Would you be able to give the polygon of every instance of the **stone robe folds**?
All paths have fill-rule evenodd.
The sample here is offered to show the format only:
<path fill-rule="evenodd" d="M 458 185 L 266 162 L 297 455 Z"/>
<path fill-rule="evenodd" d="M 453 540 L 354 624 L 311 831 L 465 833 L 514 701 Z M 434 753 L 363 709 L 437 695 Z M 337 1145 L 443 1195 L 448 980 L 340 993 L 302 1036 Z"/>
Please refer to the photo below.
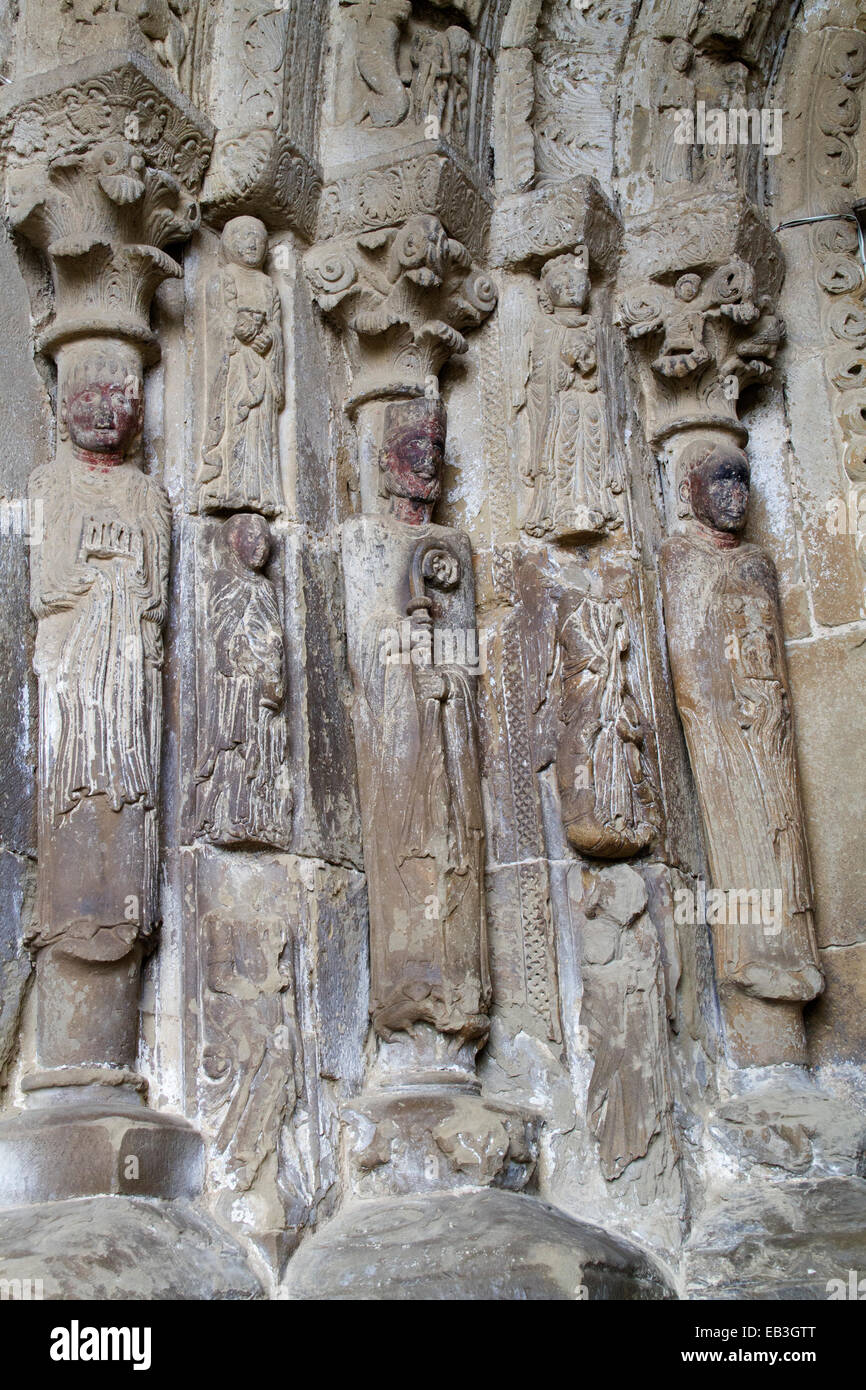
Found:
<path fill-rule="evenodd" d="M 755 998 L 801 1001 L 812 999 L 823 988 L 814 935 L 809 861 L 805 839 L 775 571 L 768 554 L 752 543 L 721 550 L 701 536 L 674 536 L 662 548 L 661 567 L 667 634 L 675 692 L 700 803 L 712 885 L 728 894 L 728 911 L 713 931 L 719 982 L 736 985 Z M 745 893 L 782 905 L 771 923 L 743 907 Z"/>
<path fill-rule="evenodd" d="M 525 404 L 529 420 L 528 459 L 524 479 L 534 492 L 523 528 L 531 535 L 542 537 L 549 534 L 565 538 L 603 534 L 618 522 L 619 516 L 613 494 L 616 484 L 605 427 L 603 400 L 598 392 L 595 329 L 589 316 L 575 314 L 567 321 L 553 315 L 539 314 L 536 321 L 525 389 Z"/>
<path fill-rule="evenodd" d="M 344 524 L 343 549 L 349 652 L 355 688 L 354 719 L 361 800 L 365 865 L 370 887 L 371 1011 L 376 1029 L 384 1038 L 424 1021 L 444 1033 L 477 1040 L 487 1037 L 490 990 L 483 894 L 484 836 L 472 676 L 457 663 L 416 669 L 400 649 L 400 634 L 407 632 L 406 606 L 410 599 L 409 575 L 414 548 L 428 537 L 441 541 L 460 556 L 460 586 L 450 594 L 432 590 L 435 622 L 456 632 L 474 631 L 471 560 L 466 538 L 445 528 L 363 518 Z"/>
<path fill-rule="evenodd" d="M 138 936 L 148 936 L 155 918 L 156 813 L 161 721 L 162 624 L 165 616 L 170 536 L 168 501 L 162 487 L 129 463 L 106 469 L 91 468 L 63 452 L 56 462 L 33 472 L 30 496 L 44 506 L 44 542 L 31 552 L 31 606 L 39 622 L 34 664 L 40 688 L 40 859 L 39 946 L 63 939 L 63 950 L 86 960 L 117 960 L 126 954 Z"/>
<path fill-rule="evenodd" d="M 202 753 L 195 778 L 202 786 L 198 827 L 216 843 L 249 841 L 284 845 L 290 836 L 292 799 L 285 762 L 288 749 L 288 735 L 283 707 L 285 698 L 284 648 L 280 614 L 273 585 L 264 575 L 238 567 L 219 572 L 209 587 L 206 698 L 207 705 Z"/>
<path fill-rule="evenodd" d="M 266 272 L 230 264 L 209 289 L 209 319 L 217 325 L 214 336 L 218 344 L 218 366 L 211 383 L 208 402 L 208 420 L 199 479 L 202 485 L 200 497 L 202 509 L 252 509 L 271 516 L 283 507 L 278 434 L 279 415 L 284 403 L 282 316 L 278 293 Z"/>

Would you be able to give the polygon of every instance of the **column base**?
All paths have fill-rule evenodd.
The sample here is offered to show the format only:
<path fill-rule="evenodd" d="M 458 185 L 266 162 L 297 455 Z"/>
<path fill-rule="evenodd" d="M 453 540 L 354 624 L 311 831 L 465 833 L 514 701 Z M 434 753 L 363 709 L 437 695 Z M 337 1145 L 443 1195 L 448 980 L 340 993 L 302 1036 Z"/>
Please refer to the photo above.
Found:
<path fill-rule="evenodd" d="M 724 1151 L 746 1170 L 757 1169 L 756 1176 L 780 1177 L 784 1174 L 866 1176 L 866 1115 L 851 1104 L 822 1090 L 804 1068 L 784 1066 L 734 1073 L 727 1079 L 737 1092 L 722 1100 L 708 1119 L 709 1132 Z"/>
<path fill-rule="evenodd" d="M 204 1151 L 201 1136 L 184 1119 L 146 1109 L 142 1103 L 116 1104 L 113 1097 L 69 1096 L 69 1092 L 61 1101 L 20 1113 L 0 1124 L 0 1207 L 60 1201 L 71 1198 L 116 1195 L 170 1199 L 195 1197 L 201 1190 L 204 1173 Z M 55 1095 L 50 1091 L 40 1091 L 40 1099 Z"/>
<path fill-rule="evenodd" d="M 770 1183 L 739 1182 L 712 1196 L 693 1230 L 684 1254 L 685 1298 L 700 1300 L 856 1300 L 866 1295 L 866 1282 L 858 1287 L 866 1266 L 866 1181 L 856 1176 Z"/>
<path fill-rule="evenodd" d="M 346 1208 L 318 1234 L 306 1241 L 290 1262 L 282 1295 L 291 1300 L 576 1300 L 660 1300 L 675 1297 L 660 1269 L 649 1258 L 622 1239 L 575 1219 L 531 1196 L 498 1190 L 475 1190 L 356 1202 Z"/>
<path fill-rule="evenodd" d="M 519 1192 L 533 1177 L 536 1163 L 538 1120 L 482 1097 L 478 1084 L 442 1084 L 367 1091 L 342 1110 L 352 1190 L 356 1196 L 369 1197 L 495 1186 Z"/>
<path fill-rule="evenodd" d="M 0 1210 L 0 1277 L 9 1297 L 17 1299 L 98 1300 L 253 1300 L 265 1297 L 261 1285 L 250 1269 L 240 1248 L 209 1218 L 184 1201 L 170 1202 L 112 1195 L 61 1202 L 46 1202 Z"/>

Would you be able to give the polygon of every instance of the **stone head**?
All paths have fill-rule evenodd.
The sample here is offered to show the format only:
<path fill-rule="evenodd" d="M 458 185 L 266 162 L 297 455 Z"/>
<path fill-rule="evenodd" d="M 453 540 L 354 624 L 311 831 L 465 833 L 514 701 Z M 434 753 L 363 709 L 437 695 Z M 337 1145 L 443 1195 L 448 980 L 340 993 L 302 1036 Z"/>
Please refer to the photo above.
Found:
<path fill-rule="evenodd" d="M 749 500 L 750 470 L 747 455 L 733 444 L 719 444 L 697 459 L 682 482 L 683 498 L 688 501 L 692 514 L 698 522 L 716 531 L 737 534 L 745 528 Z"/>
<path fill-rule="evenodd" d="M 379 460 L 382 494 L 387 496 L 432 504 L 439 497 L 446 435 L 446 411 L 440 399 L 421 397 L 389 404 L 385 409 L 383 439 Z"/>
<path fill-rule="evenodd" d="M 540 278 L 539 299 L 543 308 L 550 312 L 556 308 L 575 308 L 582 311 L 588 298 L 590 283 L 588 272 L 575 255 L 562 255 L 554 258 L 546 263 L 542 270 Z"/>
<path fill-rule="evenodd" d="M 224 228 L 221 239 L 221 254 L 223 261 L 259 270 L 263 265 L 268 252 L 268 236 L 266 227 L 260 219 L 249 216 L 242 216 L 230 220 Z"/>
<path fill-rule="evenodd" d="M 79 352 L 63 379 L 60 409 L 61 430 L 66 433 L 77 451 L 106 464 L 122 461 L 141 432 L 143 423 L 143 383 L 140 359 L 134 350 L 106 345 L 102 348 Z"/>
<path fill-rule="evenodd" d="M 271 535 L 269 525 L 262 515 L 251 513 L 240 513 L 230 518 L 225 524 L 226 543 L 245 569 L 257 571 L 262 570 L 270 555 L 271 543 Z"/>

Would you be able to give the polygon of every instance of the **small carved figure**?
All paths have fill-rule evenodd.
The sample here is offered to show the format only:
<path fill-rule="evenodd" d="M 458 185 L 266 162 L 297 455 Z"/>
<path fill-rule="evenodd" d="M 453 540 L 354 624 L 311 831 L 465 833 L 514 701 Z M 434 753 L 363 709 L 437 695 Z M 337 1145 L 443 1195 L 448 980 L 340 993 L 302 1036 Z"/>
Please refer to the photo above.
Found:
<path fill-rule="evenodd" d="M 593 576 L 589 587 L 572 585 L 566 576 L 547 574 L 534 555 L 527 558 L 517 572 L 531 707 L 535 709 L 534 748 L 536 768 L 555 762 L 563 825 L 570 845 L 581 854 L 603 859 L 629 858 L 649 846 L 659 834 L 661 817 L 658 777 L 648 716 L 643 712 L 638 663 L 630 658 L 631 640 L 629 614 L 632 581 L 628 570 Z"/>
<path fill-rule="evenodd" d="M 589 275 L 575 256 L 561 256 L 547 262 L 542 272 L 538 295 L 540 310 L 533 332 L 524 394 L 518 397 L 518 406 L 525 405 L 529 422 L 529 444 L 523 478 L 534 492 L 523 528 L 531 535 L 573 539 L 602 534 L 622 523 L 613 495 L 622 488 L 609 452 L 603 402 L 598 391 L 596 338 L 593 322 L 583 311 L 589 291 Z"/>
<path fill-rule="evenodd" d="M 198 829 L 216 844 L 253 842 L 285 847 L 290 836 L 292 799 L 287 763 L 288 731 L 284 706 L 286 698 L 284 639 L 275 589 L 263 572 L 271 549 L 268 523 L 260 516 L 244 512 L 225 521 L 218 544 L 218 567 L 208 586 L 206 602 L 207 630 L 204 733 L 196 780 L 199 790 Z"/>
<path fill-rule="evenodd" d="M 203 1069 L 209 1083 L 204 1099 L 208 1116 L 221 1117 L 215 1146 L 223 1154 L 240 1190 L 248 1190 L 267 1156 L 278 1150 L 280 1129 L 293 1112 L 303 1088 L 302 1054 L 297 1019 L 291 936 L 286 922 L 276 918 L 232 920 L 212 911 L 202 919 L 205 990 L 203 1005 Z"/>
<path fill-rule="evenodd" d="M 659 177 L 662 183 L 692 182 L 695 177 L 696 150 L 694 144 L 683 139 L 678 117 L 681 112 L 694 110 L 696 88 L 694 80 L 689 76 L 694 56 L 692 45 L 682 38 L 672 40 L 668 50 L 670 70 L 663 79 L 658 102 L 661 125 L 659 144 Z"/>
<path fill-rule="evenodd" d="M 220 255 L 223 268 L 209 288 L 209 320 L 215 327 L 219 353 L 208 396 L 208 417 L 199 472 L 200 504 L 203 510 L 248 508 L 271 516 L 283 507 L 278 430 L 279 415 L 284 405 L 284 359 L 282 317 L 278 291 L 262 268 L 268 251 L 267 228 L 256 218 L 243 216 L 227 222 L 221 238 Z"/>
<path fill-rule="evenodd" d="M 409 85 L 412 78 L 411 62 L 401 45 L 404 27 L 412 12 L 411 0 L 353 0 L 350 13 L 354 22 L 354 62 L 358 77 L 358 92 L 353 109 L 346 113 L 345 119 L 351 118 L 359 124 L 367 123 L 376 128 L 397 126 L 407 117 L 410 105 Z"/>
<path fill-rule="evenodd" d="M 796 763 L 793 722 L 775 570 L 765 550 L 741 540 L 749 498 L 750 473 L 746 454 L 730 444 L 702 448 L 681 482 L 680 495 L 692 512 L 687 531 L 666 541 L 660 554 L 663 595 L 674 688 L 697 788 L 713 885 L 724 892 L 779 895 L 779 913 L 770 931 L 765 923 L 726 920 L 714 929 L 717 971 L 722 986 L 761 1000 L 806 1002 L 823 988 L 814 937 L 810 873 Z"/>
<path fill-rule="evenodd" d="M 595 1061 L 587 1097 L 587 1119 L 599 1143 L 602 1173 L 609 1182 L 621 1176 L 632 1163 L 646 1156 L 658 1135 L 667 1154 L 659 1153 L 659 1160 L 675 1164 L 680 1154 L 673 1126 L 673 1103 L 663 970 L 658 936 L 648 913 L 646 888 L 638 874 L 625 865 L 596 875 L 584 874 L 586 892 L 582 909 L 586 919 L 582 942 L 583 997 L 580 1016 Z"/>
<path fill-rule="evenodd" d="M 704 343 L 705 311 L 692 306 L 701 288 L 701 277 L 693 272 L 679 277 L 674 287 L 674 293 L 677 303 L 663 321 L 664 338 L 659 354 L 652 364 L 653 369 L 661 376 L 680 378 L 696 372 L 710 360 L 710 354 Z"/>
<path fill-rule="evenodd" d="M 423 126 L 431 138 L 442 136 L 459 145 L 465 145 L 469 119 L 469 71 L 471 40 L 465 30 L 459 26 L 450 26 L 445 30 L 417 30 L 413 38 L 411 57 L 414 73 L 411 87 L 413 112 L 416 123 Z"/>

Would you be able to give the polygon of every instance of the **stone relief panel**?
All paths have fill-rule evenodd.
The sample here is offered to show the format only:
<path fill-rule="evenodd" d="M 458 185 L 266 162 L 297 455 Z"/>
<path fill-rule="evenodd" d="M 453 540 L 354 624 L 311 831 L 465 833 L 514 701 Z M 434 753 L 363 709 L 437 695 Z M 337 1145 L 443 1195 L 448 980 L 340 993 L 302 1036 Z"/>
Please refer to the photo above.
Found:
<path fill-rule="evenodd" d="M 276 1151 L 282 1126 L 292 1115 L 304 1085 L 303 1062 L 296 1012 L 296 990 L 292 940 L 287 922 L 277 918 L 259 918 L 253 933 L 247 919 L 232 920 L 214 911 L 202 917 L 204 1008 L 201 1027 L 203 1084 L 202 1108 L 207 1124 L 216 1131 L 215 1148 L 225 1159 L 227 1172 L 235 1178 L 235 1190 L 249 1191 L 266 1159 Z"/>
<path fill-rule="evenodd" d="M 406 0 L 348 0 L 340 6 L 335 18 L 337 57 L 334 72 L 333 121 L 336 128 L 357 127 L 364 137 L 364 147 L 369 153 L 420 139 L 441 141 L 479 169 L 484 163 L 490 116 L 493 69 L 492 47 L 498 30 L 500 5 L 494 0 L 475 0 L 456 6 L 435 3 L 425 6 Z"/>
<path fill-rule="evenodd" d="M 860 230 L 855 221 L 839 219 L 814 225 L 808 232 L 816 264 L 816 279 L 822 293 L 825 339 L 832 347 L 825 360 L 833 408 L 842 444 L 842 462 L 850 493 L 827 516 L 831 534 L 852 532 L 860 565 L 866 569 L 866 554 L 860 517 L 866 507 L 866 422 L 863 414 L 866 403 L 862 385 L 866 339 L 866 320 L 863 315 L 862 292 L 865 271 L 859 251 Z M 858 143 L 863 85 L 866 80 L 866 35 L 856 29 L 823 34 L 817 56 L 819 77 L 806 146 L 810 206 L 843 210 L 858 186 Z"/>
<path fill-rule="evenodd" d="M 273 516 L 284 508 L 279 441 L 279 416 L 285 402 L 283 323 L 279 294 L 269 275 L 262 268 L 268 254 L 267 229 L 259 219 L 245 216 L 232 219 L 222 231 L 220 246 L 221 269 L 208 287 L 209 375 L 206 424 L 198 476 L 200 508 L 205 511 L 247 509 Z"/>
<path fill-rule="evenodd" d="M 624 866 L 595 874 L 584 871 L 582 958 L 583 995 L 579 1018 L 594 1063 L 587 1096 L 587 1122 L 598 1143 L 601 1170 L 608 1183 L 618 1179 L 635 1163 L 642 1162 L 639 1183 L 646 1199 L 675 1174 L 681 1149 L 674 1125 L 665 962 L 657 930 L 649 914 L 646 886 L 638 874 Z"/>
<path fill-rule="evenodd" d="M 562 821 L 567 841 L 579 854 L 602 859 L 628 858 L 658 844 L 663 821 L 657 755 L 649 704 L 639 583 L 633 562 L 626 556 L 585 560 L 560 554 L 556 559 L 537 551 L 528 553 L 518 566 L 517 577 L 525 668 L 533 712 L 533 761 L 537 771 L 554 764 Z"/>
<path fill-rule="evenodd" d="M 22 77 L 82 58 L 93 52 L 94 47 L 137 50 L 148 55 L 153 62 L 164 68 L 185 95 L 193 95 L 199 66 L 195 40 L 200 10 L 206 8 L 196 0 L 27 0 L 21 7 L 16 75 Z"/>
<path fill-rule="evenodd" d="M 181 852 L 178 864 L 180 899 L 185 905 L 183 1025 L 187 1106 L 198 1116 L 207 1143 L 209 1201 L 227 1227 L 260 1255 L 277 1280 L 311 1221 L 330 1213 L 339 1196 L 339 1107 L 360 1086 L 367 1021 L 368 958 L 366 898 L 363 875 L 311 858 L 221 850 L 203 846 Z"/>
<path fill-rule="evenodd" d="M 293 798 L 289 760 L 287 669 L 281 613 L 275 588 L 265 571 L 273 541 L 266 520 L 257 514 L 238 513 L 219 525 L 210 524 L 199 540 L 201 611 L 198 616 L 199 690 L 198 752 L 195 774 L 194 832 L 220 845 L 257 843 L 287 849 L 291 838 Z"/>

